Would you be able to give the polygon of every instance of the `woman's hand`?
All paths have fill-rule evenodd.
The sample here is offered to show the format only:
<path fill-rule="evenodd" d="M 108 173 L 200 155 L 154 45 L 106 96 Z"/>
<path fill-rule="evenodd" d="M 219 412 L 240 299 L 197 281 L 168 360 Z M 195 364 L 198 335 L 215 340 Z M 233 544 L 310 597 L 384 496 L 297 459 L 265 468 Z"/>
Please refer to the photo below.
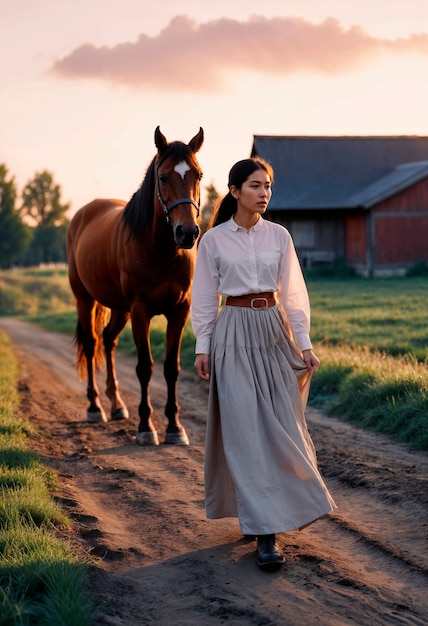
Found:
<path fill-rule="evenodd" d="M 201 353 L 196 355 L 196 358 L 194 364 L 195 369 L 199 378 L 203 380 L 210 380 L 210 370 L 209 355 Z"/>
<path fill-rule="evenodd" d="M 309 372 L 312 373 L 316 372 L 318 370 L 320 363 L 319 359 L 317 358 L 312 349 L 307 349 L 302 352 L 303 356 L 303 359 L 306 365 Z"/>

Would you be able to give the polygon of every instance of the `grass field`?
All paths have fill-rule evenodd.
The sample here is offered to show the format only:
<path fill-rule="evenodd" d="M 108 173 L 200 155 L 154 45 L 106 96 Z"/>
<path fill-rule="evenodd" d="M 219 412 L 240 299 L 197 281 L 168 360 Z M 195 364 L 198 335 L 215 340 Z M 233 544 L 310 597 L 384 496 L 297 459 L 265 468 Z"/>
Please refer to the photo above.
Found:
<path fill-rule="evenodd" d="M 312 303 L 312 338 L 322 364 L 311 385 L 310 403 L 328 414 L 389 435 L 416 448 L 428 450 L 428 326 L 426 320 L 428 301 L 428 277 L 367 280 L 362 279 L 307 281 Z"/>
<path fill-rule="evenodd" d="M 428 276 L 366 280 L 361 278 L 338 279 L 309 277 L 307 281 L 312 307 L 312 339 L 316 351 L 323 363 L 311 384 L 310 403 L 327 413 L 388 434 L 392 437 L 417 448 L 428 449 L 428 326 L 426 322 L 426 312 L 428 308 Z M 74 332 L 76 317 L 68 284 L 66 270 L 17 270 L 8 272 L 0 272 L 0 315 L 18 314 L 49 329 L 70 334 Z M 165 320 L 162 316 L 154 318 L 151 329 L 151 343 L 154 359 L 162 361 L 165 348 Z M 194 358 L 194 337 L 189 322 L 185 329 L 180 360 L 184 368 L 192 369 Z M 126 328 L 119 339 L 119 349 L 131 354 L 136 354 L 130 328 Z"/>
<path fill-rule="evenodd" d="M 428 276 L 413 278 L 397 278 L 370 280 L 359 278 L 347 280 L 308 280 L 308 286 L 312 308 L 312 339 L 315 344 L 365 347 L 392 355 L 411 355 L 422 361 L 428 358 L 428 327 L 427 323 L 428 289 Z"/>

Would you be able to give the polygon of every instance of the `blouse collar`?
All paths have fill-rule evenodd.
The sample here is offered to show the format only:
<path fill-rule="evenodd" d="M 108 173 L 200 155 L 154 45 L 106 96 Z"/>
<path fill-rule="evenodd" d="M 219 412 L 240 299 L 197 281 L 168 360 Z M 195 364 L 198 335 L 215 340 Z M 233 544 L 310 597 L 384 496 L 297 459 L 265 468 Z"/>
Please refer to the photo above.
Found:
<path fill-rule="evenodd" d="M 242 228 L 235 221 L 233 216 L 232 216 L 227 223 L 230 229 L 236 232 L 238 229 Z M 257 222 L 252 228 L 251 230 L 257 231 L 258 230 L 263 226 L 263 221 L 264 221 L 261 215 L 260 216 Z"/>

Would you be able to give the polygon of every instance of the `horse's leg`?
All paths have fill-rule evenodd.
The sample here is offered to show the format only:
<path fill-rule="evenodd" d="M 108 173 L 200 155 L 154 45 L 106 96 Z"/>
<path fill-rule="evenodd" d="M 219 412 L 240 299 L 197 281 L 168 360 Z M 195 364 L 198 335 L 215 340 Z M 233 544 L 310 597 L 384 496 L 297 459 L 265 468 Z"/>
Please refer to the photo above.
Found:
<path fill-rule="evenodd" d="M 150 322 L 151 318 L 147 313 L 143 305 L 141 303 L 133 305 L 131 313 L 133 338 L 136 346 L 138 358 L 136 370 L 141 389 L 141 399 L 138 410 L 140 419 L 136 440 L 139 445 L 158 445 L 159 441 L 157 432 L 152 421 L 152 407 L 150 402 L 149 389 L 149 384 L 153 371 L 154 364 L 150 349 L 149 332 Z"/>
<path fill-rule="evenodd" d="M 104 347 L 105 351 L 107 375 L 106 388 L 106 394 L 111 403 L 111 420 L 118 420 L 130 418 L 127 408 L 120 395 L 119 390 L 119 386 L 116 374 L 115 359 L 115 351 L 118 341 L 118 336 L 125 326 L 130 316 L 129 313 L 117 310 L 112 310 L 110 320 L 103 332 Z"/>
<path fill-rule="evenodd" d="M 76 334 L 76 339 L 79 346 L 79 351 L 85 356 L 87 367 L 87 397 L 90 403 L 87 412 L 87 420 L 92 423 L 107 422 L 107 418 L 101 404 L 99 391 L 96 380 L 95 372 L 96 368 L 95 364 L 96 356 L 99 346 L 100 339 L 96 331 L 97 303 L 88 293 L 84 297 L 80 296 L 77 300 L 77 306 L 78 322 Z"/>
<path fill-rule="evenodd" d="M 165 439 L 165 443 L 179 445 L 189 445 L 189 440 L 186 432 L 179 419 L 179 407 L 177 401 L 177 385 L 180 368 L 180 349 L 183 332 L 185 324 L 189 316 L 189 306 L 184 304 L 176 307 L 171 315 L 167 315 L 166 354 L 164 365 L 164 374 L 167 385 L 167 403 L 165 409 L 165 414 L 168 420 Z"/>

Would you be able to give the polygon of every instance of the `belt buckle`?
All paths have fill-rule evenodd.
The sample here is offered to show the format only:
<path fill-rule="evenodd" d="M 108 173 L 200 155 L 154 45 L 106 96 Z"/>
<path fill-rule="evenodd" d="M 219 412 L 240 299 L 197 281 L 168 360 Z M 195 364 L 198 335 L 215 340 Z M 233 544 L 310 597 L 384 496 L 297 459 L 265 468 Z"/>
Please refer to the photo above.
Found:
<path fill-rule="evenodd" d="M 264 297 L 260 297 L 258 298 L 252 298 L 250 304 L 251 308 L 254 309 L 261 309 L 268 308 L 268 299 Z M 262 301 L 264 304 L 264 306 L 255 306 L 254 303 L 256 301 Z"/>

